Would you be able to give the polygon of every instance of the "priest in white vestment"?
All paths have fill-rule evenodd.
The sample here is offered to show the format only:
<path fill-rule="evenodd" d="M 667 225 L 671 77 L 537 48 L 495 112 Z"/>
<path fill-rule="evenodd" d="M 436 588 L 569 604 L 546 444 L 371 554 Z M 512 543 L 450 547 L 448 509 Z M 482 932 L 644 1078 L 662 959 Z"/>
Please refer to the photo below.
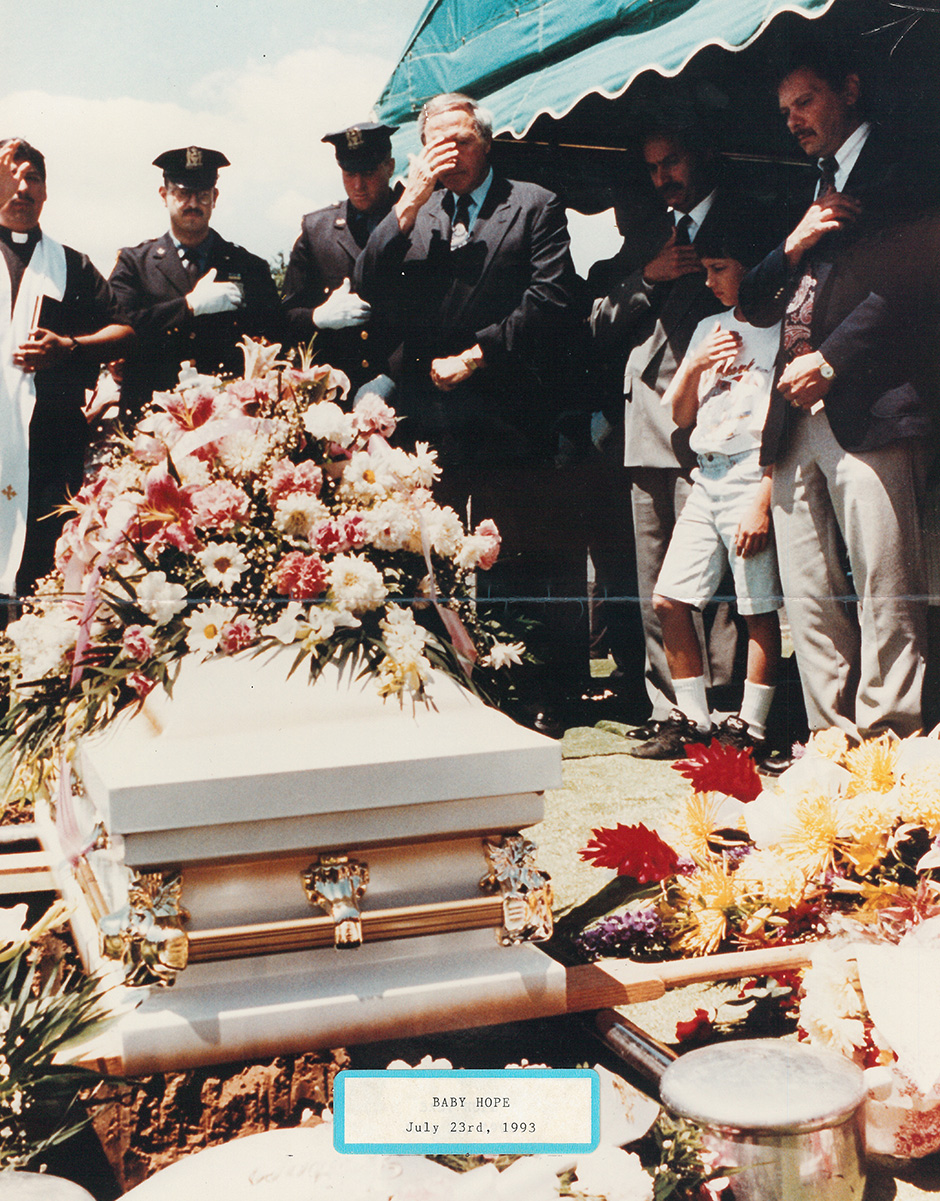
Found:
<path fill-rule="evenodd" d="M 94 386 L 101 361 L 118 356 L 115 350 L 133 337 L 105 280 L 86 256 L 49 238 L 38 225 L 46 196 L 46 169 L 43 155 L 20 138 L 0 141 L 0 450 L 0 596 L 24 595 L 53 566 L 55 543 L 64 519 L 48 516 L 81 486 L 89 430 L 83 411 L 86 389 Z"/>

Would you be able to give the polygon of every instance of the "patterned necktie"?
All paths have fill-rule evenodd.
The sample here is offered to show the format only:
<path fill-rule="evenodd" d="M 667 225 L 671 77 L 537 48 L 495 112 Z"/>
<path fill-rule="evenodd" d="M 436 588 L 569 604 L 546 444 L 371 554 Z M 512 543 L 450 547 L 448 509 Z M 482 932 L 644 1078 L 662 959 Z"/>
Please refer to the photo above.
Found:
<path fill-rule="evenodd" d="M 469 240 L 469 221 L 470 195 L 466 194 L 457 197 L 455 210 L 452 222 L 450 245 L 452 251 L 461 248 Z"/>
<path fill-rule="evenodd" d="M 817 197 L 824 196 L 829 190 L 835 190 L 835 175 L 838 164 L 835 156 L 829 155 L 819 160 L 818 166 L 819 182 L 817 190 Z"/>
<path fill-rule="evenodd" d="M 689 231 L 693 220 L 689 214 L 683 214 L 675 223 L 676 236 L 675 243 L 677 245 L 687 246 L 691 245 L 691 240 Z"/>

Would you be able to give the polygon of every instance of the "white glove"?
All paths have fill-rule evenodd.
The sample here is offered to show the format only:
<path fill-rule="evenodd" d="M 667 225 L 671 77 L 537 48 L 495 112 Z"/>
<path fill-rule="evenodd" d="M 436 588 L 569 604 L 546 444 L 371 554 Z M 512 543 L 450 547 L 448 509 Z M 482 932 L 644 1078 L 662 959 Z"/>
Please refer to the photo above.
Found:
<path fill-rule="evenodd" d="M 241 286 L 233 282 L 216 282 L 216 268 L 211 268 L 195 285 L 185 300 L 195 316 L 199 316 L 234 311 L 243 304 L 243 292 Z"/>
<path fill-rule="evenodd" d="M 363 326 L 368 322 L 371 311 L 371 305 L 350 291 L 350 280 L 346 277 L 341 285 L 332 292 L 323 303 L 312 312 L 313 323 L 319 330 L 333 330 Z"/>

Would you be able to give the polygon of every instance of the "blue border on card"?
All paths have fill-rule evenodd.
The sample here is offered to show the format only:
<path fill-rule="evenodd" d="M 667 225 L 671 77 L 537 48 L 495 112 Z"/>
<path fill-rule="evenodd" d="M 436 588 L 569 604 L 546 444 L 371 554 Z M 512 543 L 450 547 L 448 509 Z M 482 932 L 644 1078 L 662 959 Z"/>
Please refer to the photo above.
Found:
<path fill-rule="evenodd" d="M 594 1069 L 556 1069 L 522 1068 L 518 1069 L 426 1069 L 342 1070 L 334 1079 L 333 1130 L 334 1149 L 341 1154 L 393 1154 L 404 1155 L 455 1154 L 585 1154 L 596 1150 L 600 1140 L 600 1079 Z M 591 1086 L 591 1136 L 588 1142 L 552 1142 L 546 1143 L 441 1141 L 433 1143 L 365 1143 L 346 1138 L 345 1125 L 346 1079 L 390 1078 L 435 1078 L 460 1080 L 522 1078 L 531 1079 L 589 1079 Z"/>

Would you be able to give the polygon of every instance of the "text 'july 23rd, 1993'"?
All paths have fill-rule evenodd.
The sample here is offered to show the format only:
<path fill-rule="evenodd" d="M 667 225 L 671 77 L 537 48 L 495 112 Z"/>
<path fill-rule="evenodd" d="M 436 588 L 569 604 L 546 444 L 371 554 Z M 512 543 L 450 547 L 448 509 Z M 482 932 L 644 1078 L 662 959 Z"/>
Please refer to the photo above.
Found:
<path fill-rule="evenodd" d="M 588 1152 L 596 1148 L 599 1137 L 599 1079 L 593 1070 L 532 1068 L 477 1071 L 432 1069 L 340 1072 L 334 1083 L 334 1147 L 342 1153 L 485 1153 Z"/>

